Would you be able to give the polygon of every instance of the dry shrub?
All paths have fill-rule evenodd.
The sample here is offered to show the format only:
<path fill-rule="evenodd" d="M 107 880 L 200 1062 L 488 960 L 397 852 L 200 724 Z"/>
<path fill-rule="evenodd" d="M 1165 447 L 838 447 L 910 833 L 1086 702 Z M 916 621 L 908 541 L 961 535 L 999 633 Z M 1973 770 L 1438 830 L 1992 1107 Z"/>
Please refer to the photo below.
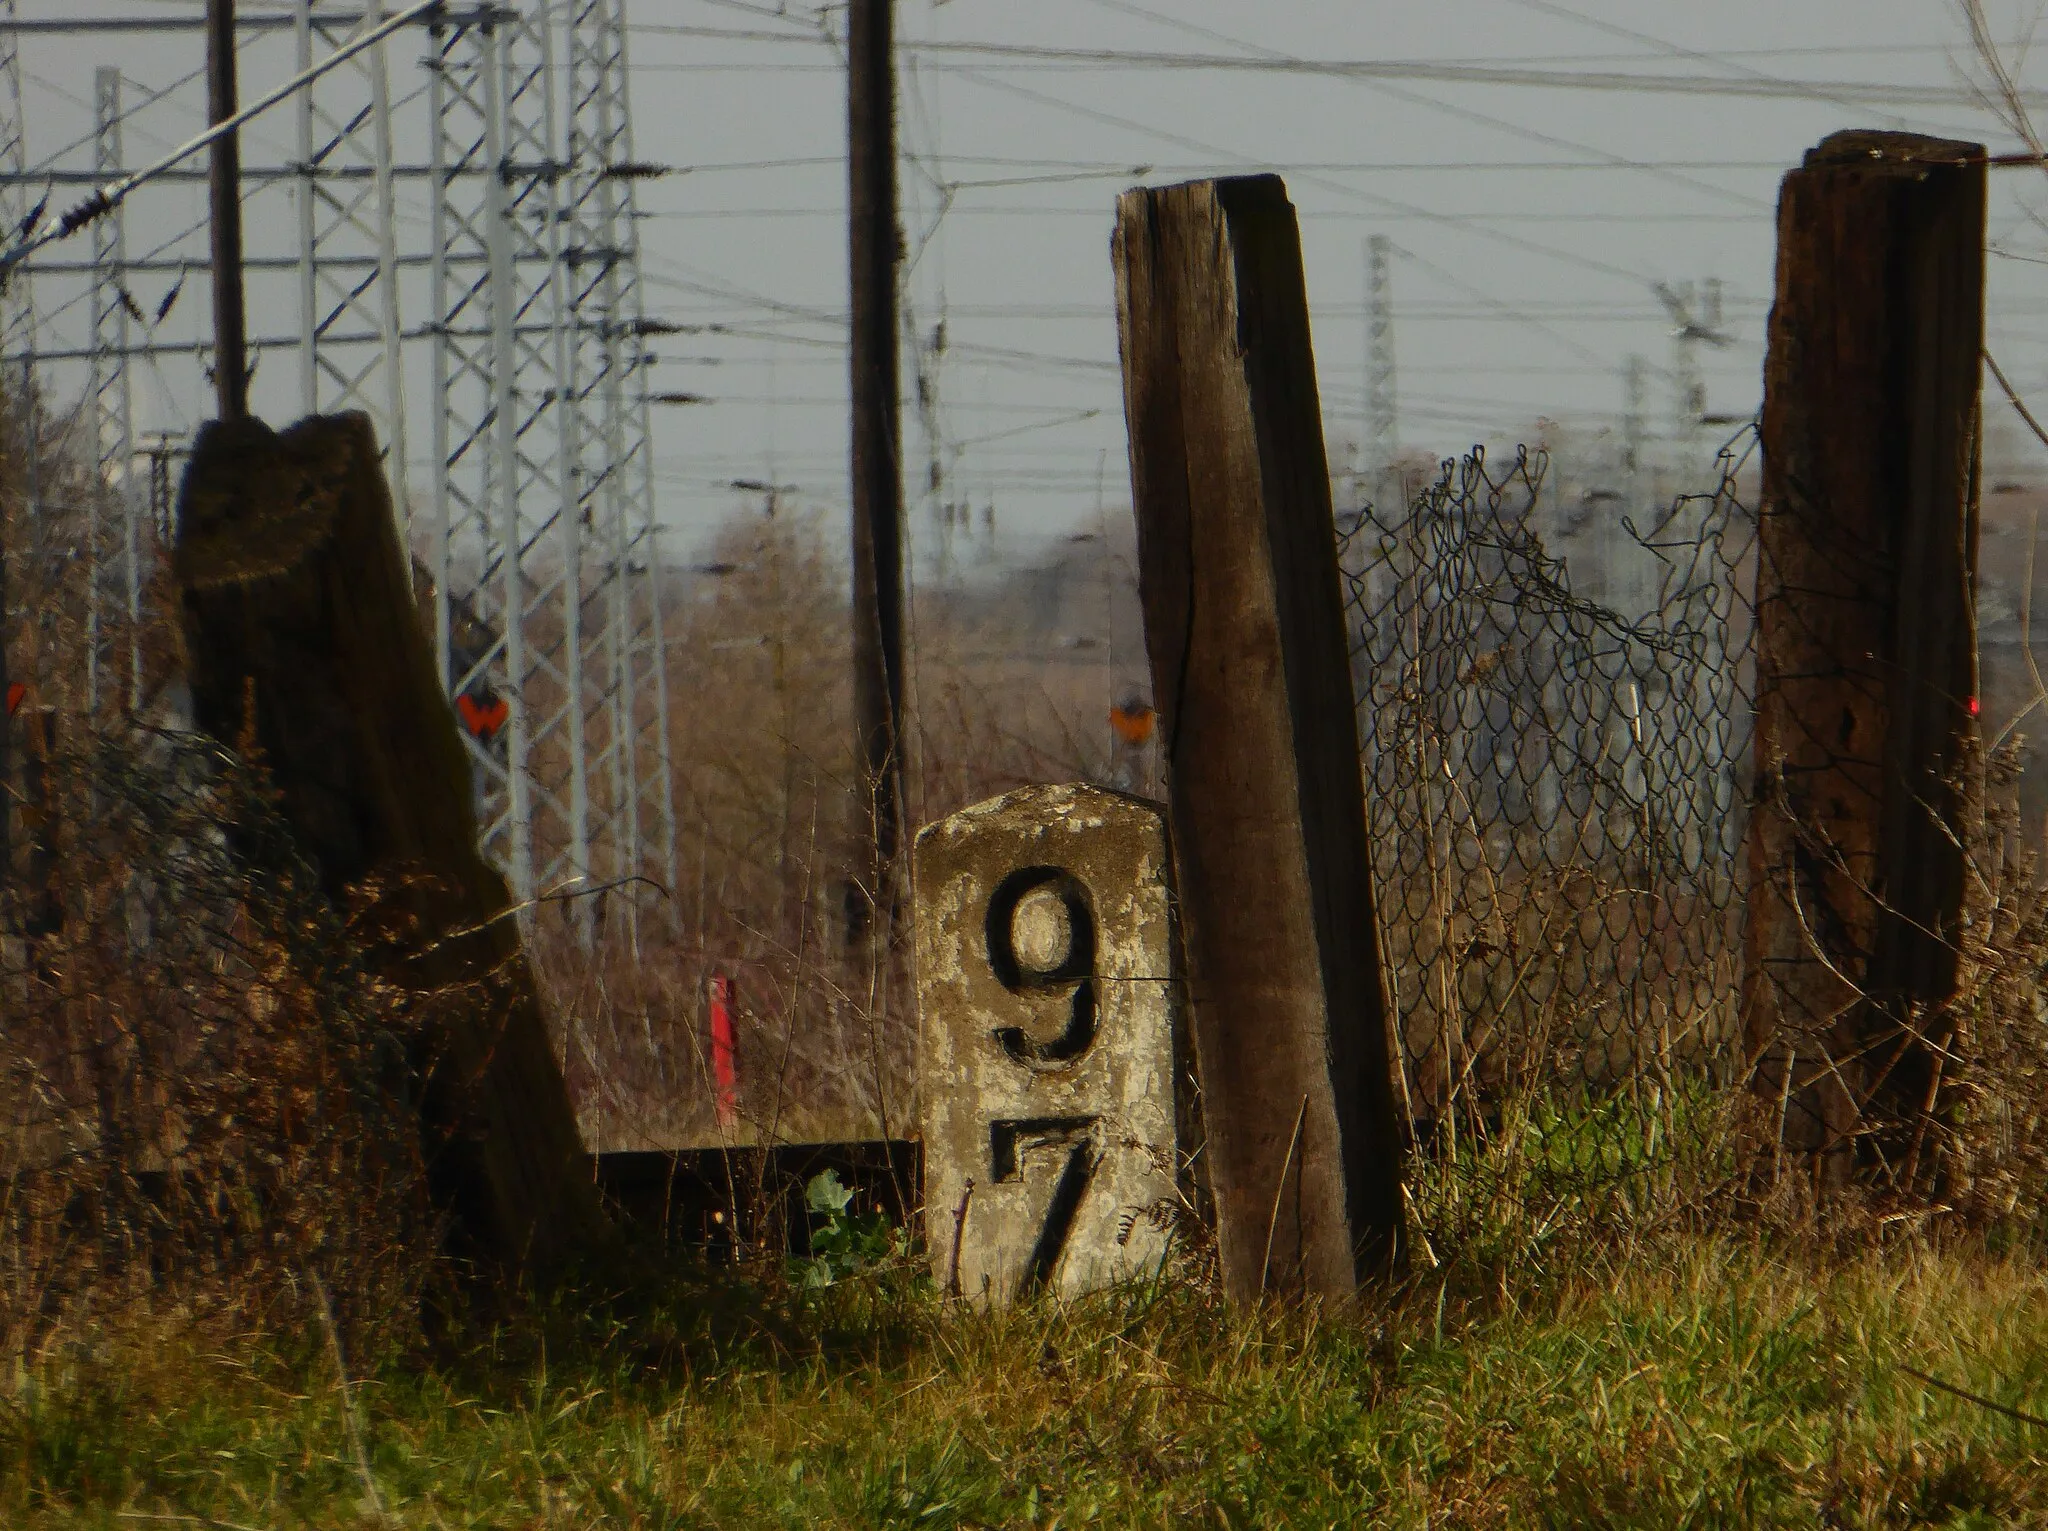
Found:
<path fill-rule="evenodd" d="M 36 868 L 22 935 L 7 940 L 0 976 L 6 1012 L 4 1250 L 0 1250 L 0 1322 L 11 1345 L 30 1344 L 51 1326 L 113 1305 L 145 1302 L 219 1311 L 310 1301 L 317 1281 L 350 1334 L 404 1320 L 434 1240 L 423 1197 L 423 1159 L 408 1095 L 410 1029 L 400 1006 L 364 974 L 360 939 L 318 894 L 253 771 L 196 736 L 135 730 L 54 755 L 24 860 Z"/>
<path fill-rule="evenodd" d="M 2041 985 L 2048 968 L 2048 890 L 2039 843 L 2023 820 L 2021 804 L 2023 741 L 2014 736 L 1977 760 L 1965 844 L 1968 881 L 1957 994 L 1927 1031 L 1941 1041 L 1943 1096 L 1926 1124 L 1925 1156 L 1931 1171 L 1928 1183 L 1936 1203 L 1979 1226 L 2018 1222 L 2038 1228 L 2048 1187 L 2048 1000 Z"/>
<path fill-rule="evenodd" d="M 1945 1001 L 1906 1001 L 1865 991 L 1821 938 L 1837 934 L 1819 920 L 1801 927 L 1803 947 L 1838 986 L 1839 1008 L 1820 1024 L 1803 1016 L 1780 1019 L 1773 1035 L 1755 1038 L 1741 1111 L 1744 1165 L 1739 1205 L 1754 1215 L 1847 1245 L 1906 1232 L 1960 1230 L 2002 1241 L 2038 1239 L 2048 1179 L 2048 887 L 2039 837 L 2044 826 L 2025 812 L 2027 742 L 2010 732 L 1995 744 L 1967 740 L 1951 794 L 1961 811 L 1942 828 L 1960 848 L 1965 879 L 1953 985 Z M 1801 844 L 1877 908 L 1884 902 L 1845 867 L 1825 833 L 1793 821 Z M 1827 1089 L 1827 1137 L 1821 1140 L 1788 1102 Z M 1891 1086 L 1892 1076 L 1925 1060 L 1927 1073 L 1910 1095 Z M 1859 1022 L 1853 1053 L 1833 1027 L 1843 1015 Z"/>
<path fill-rule="evenodd" d="M 533 925 L 532 947 L 587 1140 L 593 1147 L 640 1149 L 772 1140 L 830 1140 L 902 1133 L 915 1020 L 896 985 L 901 965 L 846 940 L 858 846 L 850 694 L 850 650 L 843 582 L 814 515 L 737 516 L 718 532 L 694 578 L 679 582 L 666 603 L 679 867 L 671 897 L 643 907 L 630 927 L 609 895 L 597 940 L 582 941 L 565 911 L 544 911 Z M 734 983 L 740 1083 L 738 1120 L 721 1121 L 711 1082 L 707 995 L 715 974 Z"/>
<path fill-rule="evenodd" d="M 679 862 L 673 900 L 643 910 L 631 933 L 613 911 L 595 921 L 600 937 L 586 946 L 563 911 L 541 913 L 532 944 L 588 1142 L 627 1149 L 760 1141 L 822 1141 L 906 1134 L 914 1121 L 915 1023 L 906 950 L 852 940 L 873 894 L 859 883 L 864 827 L 852 744 L 850 619 L 844 568 L 819 516 L 784 508 L 734 516 L 709 542 L 696 569 L 666 599 Z M 1108 704 L 1132 684 L 1128 663 L 1139 650 L 1132 604 L 1123 636 L 1043 631 L 1098 621 L 1094 599 L 1066 611 L 1035 587 L 1073 578 L 1058 561 L 1047 569 L 918 591 L 910 624 L 909 731 L 905 752 L 906 831 L 1020 784 L 1109 776 Z M 715 975 L 733 981 L 739 1081 L 737 1119 L 720 1121 L 710 1074 L 708 993 Z M 1142 768 L 1127 784 L 1157 785 Z"/>
<path fill-rule="evenodd" d="M 906 1006 L 892 1023 L 871 974 L 895 975 L 868 950 L 845 951 L 824 943 L 788 952 L 742 930 L 724 949 L 667 939 L 644 941 L 639 956 L 612 944 L 585 950 L 567 930 L 541 931 L 531 946 L 585 1140 L 591 1151 L 635 1151 L 774 1142 L 841 1142 L 905 1136 L 913 1126 L 914 1021 Z M 730 981 L 737 1089 L 730 1118 L 719 1111 L 711 1062 L 710 993 L 714 976 Z M 835 923 L 827 911 L 815 910 L 819 927 Z"/>
<path fill-rule="evenodd" d="M 411 1086 L 417 1018 L 366 974 L 364 932 L 319 894 L 256 770 L 176 724 L 177 623 L 150 516 L 138 515 L 133 620 L 125 505 L 93 468 L 79 417 L 15 395 L 0 403 L 0 544 L 6 552 L 8 680 L 26 686 L 0 785 L 14 801 L 0 902 L 0 1342 L 13 1348 L 120 1307 L 240 1314 L 282 1303 L 298 1320 L 314 1316 L 318 1289 L 349 1336 L 407 1321 L 439 1231 L 429 1224 Z"/>

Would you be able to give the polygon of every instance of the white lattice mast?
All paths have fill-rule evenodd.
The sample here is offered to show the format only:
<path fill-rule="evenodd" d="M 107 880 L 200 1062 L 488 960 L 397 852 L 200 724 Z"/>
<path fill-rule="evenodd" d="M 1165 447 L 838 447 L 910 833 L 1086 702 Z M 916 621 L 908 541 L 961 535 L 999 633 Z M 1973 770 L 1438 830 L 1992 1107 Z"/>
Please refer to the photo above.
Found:
<path fill-rule="evenodd" d="M 1368 240 L 1366 268 L 1366 339 L 1364 409 L 1361 449 L 1362 490 L 1375 498 L 1384 493 L 1384 485 L 1398 448 L 1398 423 L 1390 268 L 1391 243 L 1386 236 L 1374 235 Z"/>
<path fill-rule="evenodd" d="M 18 414 L 27 457 L 25 483 L 31 537 L 38 517 L 34 346 L 36 326 L 28 272 L 18 267 L 0 279 L 0 355 L 21 358 L 19 368 L 0 379 L 0 394 L 9 398 Z M 16 235 L 28 222 L 27 156 L 15 0 L 0 0 L 0 121 L 0 222 L 8 235 Z M 24 605 L 21 593 L 28 585 L 22 566 L 36 567 L 40 560 L 18 560 L 10 571 L 0 603 L 0 643 L 6 642 L 14 609 Z M 7 671 L 11 681 L 22 678 L 11 668 Z"/>
<path fill-rule="evenodd" d="M 595 537 L 585 568 L 585 674 L 601 681 L 587 702 L 592 787 L 599 805 L 593 824 L 612 878 L 642 876 L 673 886 L 674 836 L 658 545 L 651 460 L 646 338 L 633 184 L 644 168 L 633 158 L 623 0 L 575 0 L 565 26 L 569 107 L 562 257 L 570 295 L 565 317 L 565 442 L 579 523 Z"/>
<path fill-rule="evenodd" d="M 410 527 L 393 168 L 392 119 L 385 43 L 379 41 L 325 74 L 296 96 L 301 409 L 306 414 L 361 410 L 371 415 L 381 444 L 403 533 Z M 379 25 L 386 9 L 380 0 L 370 0 L 346 23 L 321 17 L 307 0 L 295 0 L 296 67 L 302 71 L 349 40 L 350 33 Z"/>
<path fill-rule="evenodd" d="M 1671 289 L 1675 302 L 1669 305 L 1674 319 L 1672 335 L 1672 429 L 1687 469 L 1691 466 L 1691 452 L 1699 435 L 1701 418 L 1705 412 L 1705 387 L 1698 357 L 1698 323 L 1695 316 L 1696 290 L 1692 282 L 1684 282 Z"/>
<path fill-rule="evenodd" d="M 579 720 L 597 779 L 577 778 L 586 824 L 598 816 L 611 821 L 609 872 L 623 876 L 636 858 L 631 835 L 630 791 L 624 779 L 631 758 L 630 695 L 620 683 L 620 628 L 617 606 L 621 583 L 615 566 L 610 580 L 603 575 L 607 559 L 616 564 L 621 549 L 616 459 L 606 403 L 613 391 L 618 256 L 612 179 L 605 173 L 613 93 L 609 55 L 612 42 L 589 0 L 574 0 L 564 30 L 568 80 L 562 259 L 567 301 L 560 315 L 565 407 L 561 424 L 569 520 L 563 547 L 573 560 L 578 598 L 571 604 L 567 646 L 575 652 L 576 700 L 584 710 Z M 591 788 L 603 795 L 603 809 L 591 814 Z"/>
<path fill-rule="evenodd" d="M 0 107 L 0 205 L 0 220 L 9 236 L 17 235 L 24 227 L 31 202 L 27 178 L 26 135 L 15 0 L 0 0 Z M 17 266 L 0 286 L 0 355 L 28 358 L 34 349 L 35 329 L 29 274 Z M 11 377 L 5 380 L 10 391 L 19 381 Z M 32 370 L 32 363 L 24 362 L 24 379 Z"/>
<path fill-rule="evenodd" d="M 483 846 L 523 898 L 588 873 L 588 827 L 575 784 L 585 775 L 579 667 L 564 662 L 565 633 L 578 600 L 575 515 L 565 516 L 560 400 L 560 289 L 552 62 L 547 26 L 522 13 L 499 8 L 468 24 L 430 28 L 433 204 L 430 261 L 434 314 L 434 480 L 431 536 L 437 657 L 462 720 L 477 780 Z"/>
<path fill-rule="evenodd" d="M 118 694 L 130 710 L 139 705 L 142 681 L 140 639 L 141 548 L 129 360 L 134 301 L 128 290 L 124 207 L 117 206 L 94 222 L 90 309 L 92 348 L 88 387 L 89 424 L 96 468 L 94 493 L 87 504 L 86 708 L 94 716 L 103 702 Z M 116 179 L 123 169 L 121 75 L 117 67 L 101 66 L 95 70 L 94 176 L 100 185 Z"/>
<path fill-rule="evenodd" d="M 1648 364 L 1643 356 L 1632 353 L 1625 359 L 1623 385 L 1624 398 L 1622 420 L 1622 468 L 1628 479 L 1631 511 L 1639 510 L 1643 498 L 1640 488 L 1640 478 L 1648 467 L 1645 450 L 1647 434 Z"/>

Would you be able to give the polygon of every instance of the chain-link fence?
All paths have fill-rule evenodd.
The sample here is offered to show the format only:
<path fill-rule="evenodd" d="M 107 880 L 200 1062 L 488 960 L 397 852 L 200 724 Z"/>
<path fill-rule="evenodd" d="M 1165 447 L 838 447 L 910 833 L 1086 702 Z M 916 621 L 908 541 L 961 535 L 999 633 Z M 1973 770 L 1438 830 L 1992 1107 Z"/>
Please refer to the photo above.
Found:
<path fill-rule="evenodd" d="M 1616 513 L 1599 572 L 1609 591 L 1638 590 L 1638 611 L 1585 600 L 1542 534 L 1562 517 L 1549 500 L 1543 456 L 1520 453 L 1503 472 L 1475 452 L 1394 515 L 1369 508 L 1347 520 L 1342 545 L 1376 884 L 1407 1108 L 1419 1144 L 1467 1127 L 1485 1133 L 1508 1098 L 1596 1099 L 1623 1084 L 1733 1075 L 1742 953 L 1741 851 L 1749 764 L 1754 518 L 1738 491 L 1749 466 L 1750 437 L 1724 451 L 1715 488 L 1672 503 L 1648 526 Z"/>

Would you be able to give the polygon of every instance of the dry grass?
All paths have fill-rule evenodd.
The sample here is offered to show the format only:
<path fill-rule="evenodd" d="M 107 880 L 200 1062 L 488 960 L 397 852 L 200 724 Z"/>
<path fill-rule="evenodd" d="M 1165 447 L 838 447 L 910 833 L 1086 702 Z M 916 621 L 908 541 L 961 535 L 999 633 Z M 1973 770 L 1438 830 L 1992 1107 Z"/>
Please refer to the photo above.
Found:
<path fill-rule="evenodd" d="M 1836 1263 L 1755 1242 L 1685 1238 L 1594 1256 L 1572 1270 L 1466 1267 L 1418 1281 L 1381 1310 L 1227 1316 L 1203 1290 L 1171 1283 L 982 1316 L 882 1276 L 802 1299 L 775 1289 L 675 1285 L 618 1299 L 585 1291 L 559 1309 L 530 1312 L 468 1349 L 359 1358 L 347 1393 L 319 1335 L 284 1328 L 211 1336 L 136 1324 L 33 1356 L 0 1410 L 0 1513 L 13 1525 L 354 1525 L 373 1492 L 394 1525 L 425 1527 L 1317 1526 L 2048 1525 L 2048 1290 L 2035 1260 L 1921 1246 Z M 351 1399 L 365 1450 L 351 1446 Z"/>

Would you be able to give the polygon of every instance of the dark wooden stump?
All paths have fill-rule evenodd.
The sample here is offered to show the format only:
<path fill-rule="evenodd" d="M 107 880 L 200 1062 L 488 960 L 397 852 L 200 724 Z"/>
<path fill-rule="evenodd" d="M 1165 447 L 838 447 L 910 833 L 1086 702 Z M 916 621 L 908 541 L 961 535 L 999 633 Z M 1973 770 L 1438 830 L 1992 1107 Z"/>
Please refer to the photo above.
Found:
<path fill-rule="evenodd" d="M 363 414 L 308 418 L 279 435 L 257 420 L 211 423 L 201 431 L 178 498 L 175 562 L 195 715 L 201 728 L 232 747 L 253 744 L 299 846 L 333 900 L 371 890 L 384 929 L 407 929 L 407 939 L 376 958 L 382 976 L 416 999 L 431 1023 L 417 1060 L 432 1191 L 466 1246 L 517 1268 L 549 1270 L 603 1229 L 564 1080 L 548 1036 L 506 883 L 479 855 L 469 767 L 418 618 L 371 425 Z"/>
<path fill-rule="evenodd" d="M 1780 201 L 1777 281 L 1765 375 L 1758 609 L 1757 807 L 1751 823 L 1748 1036 L 1767 1117 L 1765 1149 L 1839 1183 L 1858 1165 L 1896 1186 L 1919 1178 L 1925 1130 L 1940 1104 L 1942 1004 L 1954 992 L 1965 877 L 1963 772 L 1974 727 L 1979 378 L 1983 336 L 1985 165 L 1981 146 L 1901 134 L 1856 132 L 1830 136 L 1785 178 Z"/>

